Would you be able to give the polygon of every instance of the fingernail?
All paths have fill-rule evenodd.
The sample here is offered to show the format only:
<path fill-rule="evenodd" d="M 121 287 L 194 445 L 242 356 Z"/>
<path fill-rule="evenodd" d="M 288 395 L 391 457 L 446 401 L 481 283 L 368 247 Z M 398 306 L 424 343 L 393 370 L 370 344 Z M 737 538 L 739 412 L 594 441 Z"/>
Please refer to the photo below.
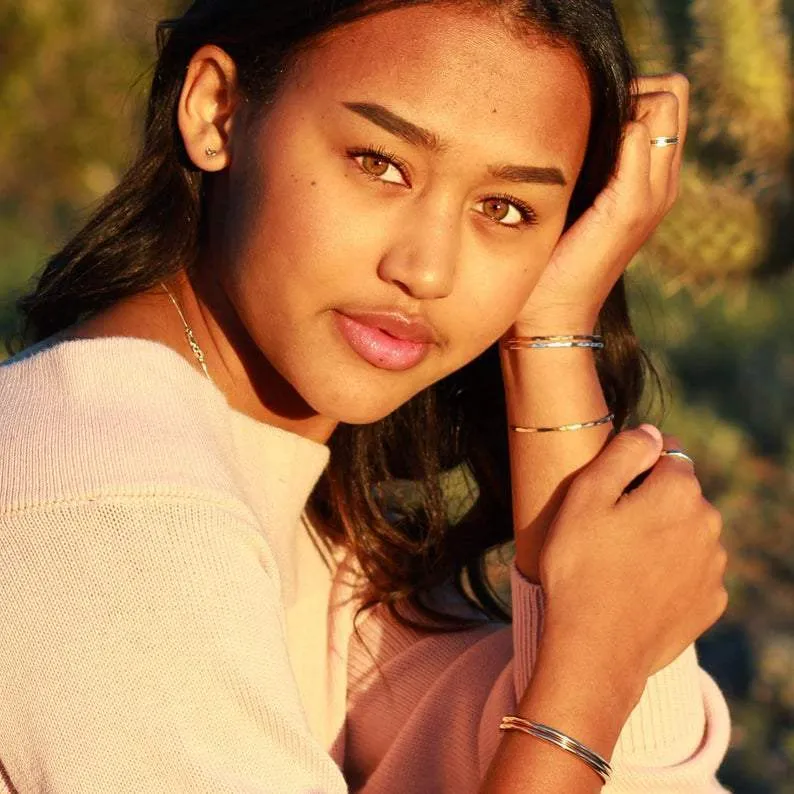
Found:
<path fill-rule="evenodd" d="M 650 424 L 646 423 L 639 425 L 637 429 L 643 431 L 652 437 L 657 444 L 662 443 L 663 439 L 662 435 L 659 429 L 654 426 Z"/>

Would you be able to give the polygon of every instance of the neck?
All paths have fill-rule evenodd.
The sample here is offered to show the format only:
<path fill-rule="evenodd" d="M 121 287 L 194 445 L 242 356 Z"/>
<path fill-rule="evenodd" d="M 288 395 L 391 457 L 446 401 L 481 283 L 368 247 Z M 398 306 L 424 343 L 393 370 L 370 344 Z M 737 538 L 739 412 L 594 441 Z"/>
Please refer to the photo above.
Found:
<path fill-rule="evenodd" d="M 255 419 L 323 443 L 327 442 L 336 426 L 337 422 L 317 414 L 271 364 L 254 342 L 217 279 L 203 271 L 190 278 L 183 275 L 170 286 L 196 339 L 204 352 L 206 363 L 211 376 L 233 408 Z M 186 341 L 180 352 L 199 366 Z M 174 310 L 175 321 L 182 323 Z"/>
<path fill-rule="evenodd" d="M 210 378 L 223 393 L 232 408 L 258 421 L 278 427 L 321 443 L 326 443 L 336 427 L 336 421 L 317 414 L 273 367 L 251 338 L 217 280 L 200 275 L 193 277 L 181 273 L 167 282 L 168 289 L 176 301 L 203 355 Z M 150 292 L 124 300 L 74 327 L 69 333 L 72 337 L 130 336 L 150 339 L 166 344 L 181 355 L 198 370 L 203 370 L 187 340 L 182 319 L 166 292 L 159 285 Z"/>

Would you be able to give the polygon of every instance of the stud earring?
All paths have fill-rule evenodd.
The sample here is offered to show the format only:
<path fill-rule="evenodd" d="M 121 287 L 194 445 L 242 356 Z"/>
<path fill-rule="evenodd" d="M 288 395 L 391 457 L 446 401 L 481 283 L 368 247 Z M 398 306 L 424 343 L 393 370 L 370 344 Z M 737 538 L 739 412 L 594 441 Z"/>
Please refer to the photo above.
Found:
<path fill-rule="evenodd" d="M 205 155 L 210 158 L 212 158 L 216 157 L 219 153 L 219 151 L 211 147 L 207 147 L 205 150 Z"/>

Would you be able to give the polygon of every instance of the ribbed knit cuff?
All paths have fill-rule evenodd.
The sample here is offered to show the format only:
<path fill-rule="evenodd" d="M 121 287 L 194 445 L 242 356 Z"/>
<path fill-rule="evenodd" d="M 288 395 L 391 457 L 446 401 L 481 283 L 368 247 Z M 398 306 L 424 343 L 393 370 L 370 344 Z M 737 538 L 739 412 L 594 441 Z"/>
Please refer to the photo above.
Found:
<path fill-rule="evenodd" d="M 516 702 L 520 701 L 529 684 L 536 659 L 543 626 L 544 596 L 541 586 L 526 579 L 513 562 L 511 566 L 510 577 L 512 597 L 512 623 L 514 655 L 514 665 L 513 670 Z"/>
<path fill-rule="evenodd" d="M 608 787 L 611 794 L 632 794 L 639 791 L 652 791 L 661 794 L 706 794 L 727 793 L 715 777 L 730 742 L 730 717 L 724 697 L 712 679 L 702 670 L 697 670 L 698 695 L 695 701 L 702 704 L 704 712 L 702 720 L 687 722 L 686 710 L 670 708 L 671 692 L 682 688 L 678 686 L 656 698 L 662 709 L 658 718 L 648 719 L 653 691 L 666 688 L 664 682 L 681 675 L 693 655 L 688 650 L 686 656 L 658 675 L 644 696 L 621 737 L 612 759 L 615 777 Z M 669 720 L 666 725 L 661 724 L 663 718 Z"/>
<path fill-rule="evenodd" d="M 640 700 L 632 712 L 624 727 L 613 756 L 632 766 L 664 766 L 679 763 L 695 753 L 703 740 L 706 719 L 703 699 L 701 674 L 694 646 L 690 646 L 685 652 L 669 665 L 648 679 Z"/>

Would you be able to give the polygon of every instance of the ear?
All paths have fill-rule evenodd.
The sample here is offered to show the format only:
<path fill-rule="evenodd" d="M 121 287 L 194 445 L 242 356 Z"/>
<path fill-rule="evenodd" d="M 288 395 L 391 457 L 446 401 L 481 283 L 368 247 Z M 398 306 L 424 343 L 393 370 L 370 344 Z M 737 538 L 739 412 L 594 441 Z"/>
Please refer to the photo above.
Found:
<path fill-rule="evenodd" d="M 241 100 L 237 85 L 237 71 L 235 63 L 229 55 L 217 46 L 205 45 L 193 55 L 188 67 L 178 107 L 178 124 L 188 156 L 197 167 L 208 172 L 220 171 L 227 167 L 231 160 L 230 146 L 232 122 Z"/>

